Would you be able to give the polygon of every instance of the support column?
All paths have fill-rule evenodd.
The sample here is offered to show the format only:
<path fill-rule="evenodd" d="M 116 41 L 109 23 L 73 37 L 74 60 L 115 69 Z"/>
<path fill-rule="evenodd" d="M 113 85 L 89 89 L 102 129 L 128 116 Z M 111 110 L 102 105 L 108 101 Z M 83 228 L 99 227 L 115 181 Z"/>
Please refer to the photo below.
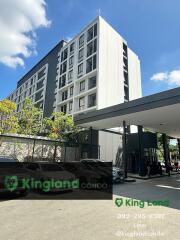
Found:
<path fill-rule="evenodd" d="M 139 153 L 139 174 L 140 176 L 144 176 L 145 174 L 145 168 L 144 155 L 143 140 L 143 128 L 142 126 L 138 126 L 138 137 Z"/>
<path fill-rule="evenodd" d="M 179 156 L 179 162 L 180 160 L 180 139 L 177 139 L 178 143 Z"/>
<path fill-rule="evenodd" d="M 166 134 L 162 134 L 163 148 L 164 152 L 164 156 L 165 166 L 167 166 L 170 161 L 169 150 L 169 148 L 167 140 L 167 135 Z"/>
<path fill-rule="evenodd" d="M 93 136 L 92 127 L 89 128 L 90 134 L 90 146 L 89 151 L 90 149 L 89 154 L 89 158 L 92 158 L 92 153 L 93 149 L 92 145 L 93 141 Z"/>
<path fill-rule="evenodd" d="M 127 135 L 126 137 L 127 132 L 126 129 L 127 131 L 126 127 L 126 123 L 127 122 L 123 121 L 123 162 L 124 166 L 125 178 L 127 178 Z"/>

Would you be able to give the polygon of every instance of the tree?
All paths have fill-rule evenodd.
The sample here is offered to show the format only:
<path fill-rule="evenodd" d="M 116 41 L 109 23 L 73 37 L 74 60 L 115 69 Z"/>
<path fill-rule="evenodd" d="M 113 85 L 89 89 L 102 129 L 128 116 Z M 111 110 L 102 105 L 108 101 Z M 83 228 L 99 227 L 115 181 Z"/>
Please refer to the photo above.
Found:
<path fill-rule="evenodd" d="M 19 125 L 18 124 L 18 119 L 16 114 L 15 113 L 16 108 L 16 104 L 13 102 L 9 100 L 5 99 L 5 100 L 0 101 L 0 132 L 1 134 L 6 133 L 16 133 L 18 130 Z"/>
<path fill-rule="evenodd" d="M 19 117 L 19 127 L 20 125 L 19 132 L 21 134 L 32 135 L 36 135 L 40 132 L 42 125 L 42 111 L 40 110 L 35 106 L 30 98 L 26 98 L 24 105 L 22 109 L 19 113 L 18 115 Z"/>
<path fill-rule="evenodd" d="M 67 115 L 62 112 L 53 112 L 50 118 L 45 118 L 43 121 L 43 127 L 45 132 L 46 132 L 48 137 L 53 139 L 57 139 L 61 140 L 62 139 L 66 139 L 67 133 L 71 132 L 75 134 L 77 131 L 77 130 L 74 124 L 72 117 Z"/>

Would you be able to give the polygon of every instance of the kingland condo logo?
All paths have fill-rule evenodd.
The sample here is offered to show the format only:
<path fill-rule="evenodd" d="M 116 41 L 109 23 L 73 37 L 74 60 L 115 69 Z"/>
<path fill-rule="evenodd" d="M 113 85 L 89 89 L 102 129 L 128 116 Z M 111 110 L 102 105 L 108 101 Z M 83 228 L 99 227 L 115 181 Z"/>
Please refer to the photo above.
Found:
<path fill-rule="evenodd" d="M 18 177 L 16 176 L 6 176 L 5 179 L 4 183 L 5 187 L 7 190 L 12 192 L 18 190 L 16 189 L 21 188 L 26 190 L 30 190 L 32 189 L 37 190 L 41 190 L 45 192 L 48 192 L 55 189 L 59 190 L 68 189 L 78 189 L 79 187 L 79 179 L 65 180 L 57 180 L 53 179 L 47 180 L 36 180 L 33 178 L 28 178 L 18 179 Z"/>
<path fill-rule="evenodd" d="M 166 206 L 166 207 L 170 206 L 169 200 L 145 200 L 147 201 L 142 200 L 138 200 L 131 198 L 116 198 L 115 201 L 115 205 L 118 207 L 124 206 L 127 207 L 135 207 L 144 208 L 145 206 L 149 207 L 156 206 Z"/>
<path fill-rule="evenodd" d="M 18 177 L 16 176 L 6 176 L 5 179 L 5 183 L 4 181 L 5 187 L 8 191 L 12 191 L 11 192 L 16 190 L 18 186 Z"/>

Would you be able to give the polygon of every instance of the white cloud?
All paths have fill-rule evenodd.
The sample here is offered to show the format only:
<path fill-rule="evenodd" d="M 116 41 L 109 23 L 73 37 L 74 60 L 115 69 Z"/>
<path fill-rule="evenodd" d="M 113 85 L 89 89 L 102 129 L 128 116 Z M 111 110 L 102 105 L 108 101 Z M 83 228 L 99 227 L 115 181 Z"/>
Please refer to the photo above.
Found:
<path fill-rule="evenodd" d="M 10 67 L 14 68 L 18 65 L 24 66 L 24 58 L 30 56 L 35 52 L 36 40 L 36 36 L 35 32 L 37 28 L 42 27 L 47 27 L 50 25 L 50 21 L 48 21 L 46 17 L 45 2 L 44 0 L 0 0 L 0 62 Z"/>
<path fill-rule="evenodd" d="M 164 82 L 168 84 L 169 85 L 173 85 L 180 86 L 180 70 L 172 70 L 174 71 L 166 72 L 162 72 L 154 74 L 150 79 L 157 82 Z"/>

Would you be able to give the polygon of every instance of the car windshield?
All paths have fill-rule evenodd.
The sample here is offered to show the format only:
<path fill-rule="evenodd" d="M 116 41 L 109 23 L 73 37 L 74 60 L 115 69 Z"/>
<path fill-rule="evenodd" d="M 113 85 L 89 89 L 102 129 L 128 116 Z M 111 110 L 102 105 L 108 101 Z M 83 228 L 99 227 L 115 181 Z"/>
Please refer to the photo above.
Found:
<path fill-rule="evenodd" d="M 63 168 L 57 164 L 42 164 L 41 167 L 42 170 L 45 171 L 63 171 Z"/>

